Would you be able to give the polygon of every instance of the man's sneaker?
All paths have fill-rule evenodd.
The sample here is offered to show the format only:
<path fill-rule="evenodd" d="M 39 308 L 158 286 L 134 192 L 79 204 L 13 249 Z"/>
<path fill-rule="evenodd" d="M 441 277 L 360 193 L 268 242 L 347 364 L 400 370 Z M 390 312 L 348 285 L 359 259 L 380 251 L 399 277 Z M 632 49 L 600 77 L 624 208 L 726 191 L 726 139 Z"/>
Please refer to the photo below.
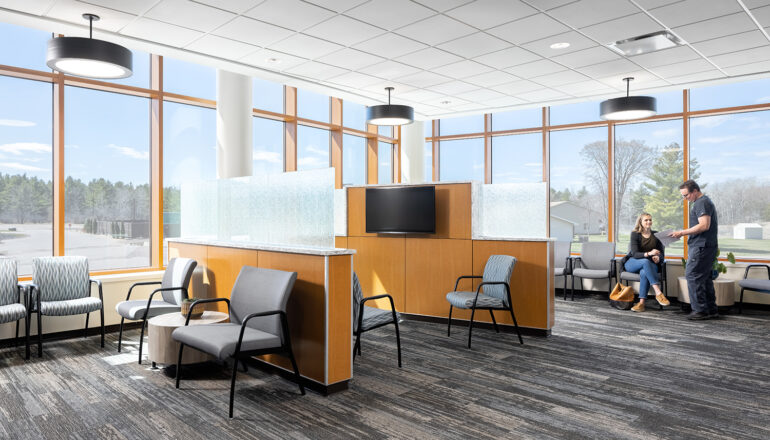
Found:
<path fill-rule="evenodd" d="M 714 312 L 716 313 L 711 313 L 708 315 L 708 319 L 720 319 L 720 314 L 719 316 L 718 312 Z"/>
<path fill-rule="evenodd" d="M 665 295 L 661 293 L 662 294 L 657 294 L 655 297 L 658 303 L 662 306 L 669 306 L 670 304 L 669 300 L 667 299 Z"/>
<path fill-rule="evenodd" d="M 687 319 L 690 320 L 703 320 L 710 319 L 710 315 L 707 314 L 702 312 L 692 312 L 688 315 Z"/>
<path fill-rule="evenodd" d="M 639 302 L 632 307 L 631 310 L 635 312 L 644 312 L 645 310 L 645 304 L 641 302 Z"/>

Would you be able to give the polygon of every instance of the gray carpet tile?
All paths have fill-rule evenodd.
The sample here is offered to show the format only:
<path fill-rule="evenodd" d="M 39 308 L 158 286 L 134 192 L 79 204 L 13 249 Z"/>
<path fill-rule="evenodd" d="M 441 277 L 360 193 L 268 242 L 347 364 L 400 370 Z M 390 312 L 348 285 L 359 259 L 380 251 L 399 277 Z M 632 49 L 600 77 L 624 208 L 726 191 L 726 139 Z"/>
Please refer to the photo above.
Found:
<path fill-rule="evenodd" d="M 556 300 L 556 323 L 551 337 L 525 337 L 525 345 L 520 346 L 514 334 L 475 329 L 472 350 L 466 348 L 467 326 L 454 325 L 451 338 L 446 336 L 446 325 L 406 320 L 401 327 L 404 368 L 397 368 L 394 331 L 391 325 L 363 334 L 363 357 L 357 357 L 349 390 L 326 397 L 311 391 L 302 397 L 293 383 L 255 368 L 238 373 L 234 419 L 227 419 L 230 370 L 213 363 L 185 372 L 180 390 L 174 389 L 174 380 L 161 372 L 136 363 L 138 330 L 125 333 L 123 354 L 115 353 L 117 334 L 108 334 L 105 349 L 100 349 L 97 336 L 45 343 L 45 357 L 22 360 L 23 348 L 0 348 L 0 439 L 254 439 L 523 438 L 615 438 L 634 439 L 665 438 L 770 438 L 770 312 L 753 310 L 711 321 L 688 322 L 676 307 L 639 313 L 612 309 L 598 295 L 569 301 Z"/>

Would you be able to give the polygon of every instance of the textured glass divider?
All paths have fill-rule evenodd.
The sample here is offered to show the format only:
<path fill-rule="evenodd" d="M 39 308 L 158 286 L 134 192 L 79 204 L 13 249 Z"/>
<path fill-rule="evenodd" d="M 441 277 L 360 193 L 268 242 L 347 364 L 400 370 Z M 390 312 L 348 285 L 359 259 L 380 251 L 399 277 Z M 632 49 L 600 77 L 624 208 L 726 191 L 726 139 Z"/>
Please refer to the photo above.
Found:
<path fill-rule="evenodd" d="M 334 169 L 324 169 L 197 182 L 183 183 L 181 194 L 181 237 L 186 238 L 195 238 L 283 245 L 307 246 L 330 248 L 334 247 Z"/>
<path fill-rule="evenodd" d="M 472 183 L 472 237 L 477 238 L 489 237 L 506 238 L 547 238 L 547 223 L 546 212 L 547 194 L 548 188 L 545 182 L 533 183 L 486 184 Z"/>
<path fill-rule="evenodd" d="M 347 236 L 347 188 L 334 189 L 334 234 L 338 236 Z"/>

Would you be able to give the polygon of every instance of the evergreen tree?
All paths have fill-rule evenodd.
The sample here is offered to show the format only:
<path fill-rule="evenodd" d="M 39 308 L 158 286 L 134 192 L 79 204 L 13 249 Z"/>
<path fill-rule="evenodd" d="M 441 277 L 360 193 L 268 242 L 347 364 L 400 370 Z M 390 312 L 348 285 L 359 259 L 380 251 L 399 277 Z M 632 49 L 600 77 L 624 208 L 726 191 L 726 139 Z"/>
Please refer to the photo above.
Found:
<path fill-rule="evenodd" d="M 678 143 L 672 143 L 663 149 L 654 164 L 649 178 L 651 182 L 643 183 L 643 189 L 649 193 L 643 196 L 645 211 L 651 214 L 655 221 L 658 230 L 681 228 L 683 219 L 683 202 L 678 187 L 682 182 L 683 158 L 683 152 Z M 697 180 L 700 175 L 698 171 L 699 165 L 696 158 L 690 158 L 690 178 Z"/>

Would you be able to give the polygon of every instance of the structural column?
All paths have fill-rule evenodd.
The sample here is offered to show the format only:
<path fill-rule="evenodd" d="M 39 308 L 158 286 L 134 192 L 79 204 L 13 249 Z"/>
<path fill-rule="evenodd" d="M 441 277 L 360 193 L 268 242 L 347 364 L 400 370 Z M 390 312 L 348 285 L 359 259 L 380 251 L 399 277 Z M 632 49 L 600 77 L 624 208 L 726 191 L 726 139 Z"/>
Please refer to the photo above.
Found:
<path fill-rule="evenodd" d="M 426 181 L 424 174 L 424 148 L 425 144 L 424 131 L 424 121 L 414 121 L 413 123 L 401 126 L 401 151 L 400 155 L 401 171 L 401 183 L 421 183 Z"/>
<path fill-rule="evenodd" d="M 217 70 L 217 178 L 225 178 L 247 176 L 251 176 L 253 169 L 252 147 L 253 143 L 252 98 L 252 81 L 251 77 L 222 70 Z"/>

